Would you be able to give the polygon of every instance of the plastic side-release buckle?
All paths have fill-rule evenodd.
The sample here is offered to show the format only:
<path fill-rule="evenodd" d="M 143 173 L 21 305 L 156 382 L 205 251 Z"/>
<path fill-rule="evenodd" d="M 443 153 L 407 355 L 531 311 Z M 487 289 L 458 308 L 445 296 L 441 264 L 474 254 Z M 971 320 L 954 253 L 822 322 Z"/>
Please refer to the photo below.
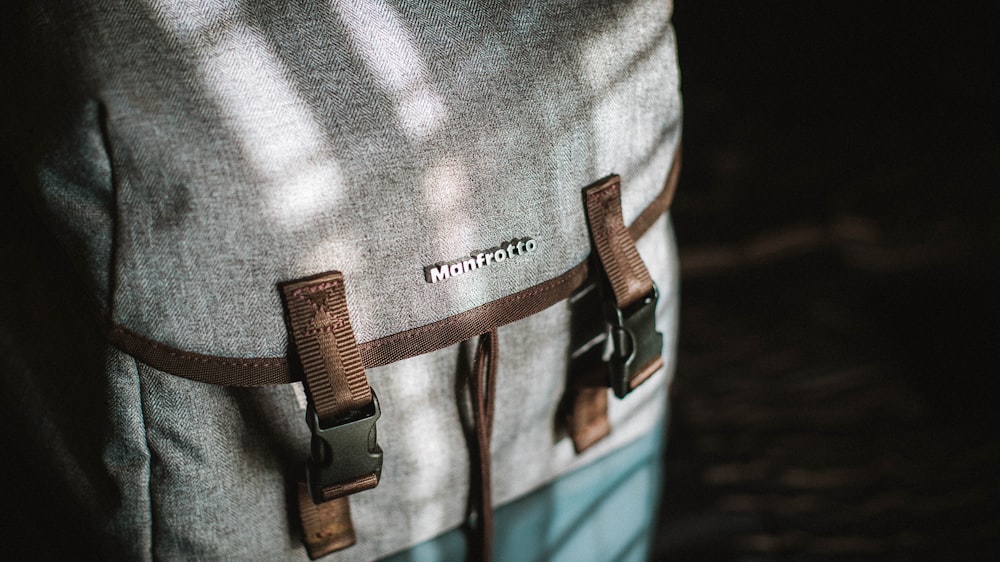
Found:
<path fill-rule="evenodd" d="M 656 306 L 659 295 L 658 289 L 654 282 L 650 292 L 625 309 L 618 308 L 611 299 L 605 299 L 605 308 L 607 319 L 610 325 L 610 336 L 612 344 L 611 356 L 609 360 L 609 385 L 619 399 L 625 396 L 663 365 L 662 355 L 663 335 L 656 330 Z"/>
<path fill-rule="evenodd" d="M 383 462 L 383 452 L 377 441 L 376 422 L 382 413 L 376 394 L 372 392 L 372 404 L 358 417 L 341 421 L 328 428 L 321 427 L 318 415 L 311 406 L 307 409 L 306 420 L 312 433 L 311 456 L 307 463 L 306 478 L 309 490 L 314 502 L 318 504 L 329 499 L 376 487 L 380 478 Z M 332 496 L 323 490 L 332 487 L 344 487 L 344 493 Z"/>

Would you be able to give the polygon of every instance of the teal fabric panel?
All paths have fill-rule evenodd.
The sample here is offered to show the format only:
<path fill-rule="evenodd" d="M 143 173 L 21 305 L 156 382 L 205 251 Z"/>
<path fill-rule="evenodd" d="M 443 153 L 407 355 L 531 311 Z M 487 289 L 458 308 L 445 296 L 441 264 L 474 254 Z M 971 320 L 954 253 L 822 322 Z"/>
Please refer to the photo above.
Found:
<path fill-rule="evenodd" d="M 662 456 L 664 445 L 664 427 L 661 423 L 657 428 L 612 454 L 573 472 L 534 492 L 496 510 L 494 555 L 496 561 L 642 561 L 648 558 L 662 486 Z M 389 562 L 427 562 L 463 560 L 466 552 L 466 536 L 463 529 L 457 529 L 385 559 Z"/>

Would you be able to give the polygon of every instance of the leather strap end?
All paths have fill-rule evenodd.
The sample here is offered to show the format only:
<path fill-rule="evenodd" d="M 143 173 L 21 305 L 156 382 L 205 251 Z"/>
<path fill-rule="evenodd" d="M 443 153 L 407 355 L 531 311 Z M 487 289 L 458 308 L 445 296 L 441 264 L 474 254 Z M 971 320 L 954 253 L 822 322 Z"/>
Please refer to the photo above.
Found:
<path fill-rule="evenodd" d="M 661 368 L 665 365 L 662 356 L 658 355 L 650 361 L 636 373 L 629 383 L 630 390 L 633 390 L 643 383 Z"/>
<path fill-rule="evenodd" d="M 301 481 L 298 486 L 298 500 L 300 516 L 304 535 L 303 540 L 311 560 L 315 560 L 331 553 L 351 546 L 356 543 L 356 536 L 351 519 L 349 501 L 346 497 L 318 504 L 313 503 L 307 485 Z"/>
<path fill-rule="evenodd" d="M 561 406 L 566 431 L 572 442 L 575 452 L 579 454 L 590 448 L 611 433 L 611 426 L 607 416 L 608 398 L 607 370 L 601 356 L 603 346 L 597 345 L 573 360 L 570 367 L 570 375 Z"/>
<path fill-rule="evenodd" d="M 607 414 L 608 390 L 606 386 L 601 388 L 591 387 L 579 388 L 572 391 L 572 395 L 568 397 L 571 401 L 566 417 L 567 431 L 573 443 L 574 449 L 577 454 L 582 453 L 599 442 L 611 433 L 611 428 Z"/>

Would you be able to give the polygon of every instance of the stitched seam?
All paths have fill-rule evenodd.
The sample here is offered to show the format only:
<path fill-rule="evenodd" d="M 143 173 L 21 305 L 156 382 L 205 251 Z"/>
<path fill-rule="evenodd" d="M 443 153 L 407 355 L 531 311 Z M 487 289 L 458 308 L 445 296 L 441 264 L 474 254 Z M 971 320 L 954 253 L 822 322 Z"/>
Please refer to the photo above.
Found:
<path fill-rule="evenodd" d="M 304 293 L 310 293 L 310 294 L 337 287 L 343 285 L 342 281 L 335 280 L 321 283 L 321 284 L 297 288 L 292 291 L 292 296 L 300 297 Z"/>
<path fill-rule="evenodd" d="M 435 330 L 440 326 L 449 326 L 455 324 L 463 323 L 462 318 L 466 316 L 477 316 L 491 309 L 498 307 L 502 308 L 506 306 L 506 302 L 516 302 L 550 290 L 570 281 L 573 272 L 587 262 L 583 262 L 563 274 L 564 278 L 544 286 L 526 290 L 495 301 L 490 302 L 434 323 L 407 331 L 400 334 L 392 335 L 362 343 L 361 346 L 375 342 L 381 342 L 390 343 L 412 338 L 427 332 Z"/>
<path fill-rule="evenodd" d="M 262 366 L 271 367 L 284 365 L 286 361 L 282 358 L 264 358 L 243 360 L 233 359 L 226 359 L 177 350 L 169 346 L 128 330 L 114 323 L 111 328 L 111 333 L 116 333 L 128 338 L 139 340 L 144 344 L 157 349 L 171 356 L 196 361 L 201 363 L 231 366 L 255 367 Z"/>

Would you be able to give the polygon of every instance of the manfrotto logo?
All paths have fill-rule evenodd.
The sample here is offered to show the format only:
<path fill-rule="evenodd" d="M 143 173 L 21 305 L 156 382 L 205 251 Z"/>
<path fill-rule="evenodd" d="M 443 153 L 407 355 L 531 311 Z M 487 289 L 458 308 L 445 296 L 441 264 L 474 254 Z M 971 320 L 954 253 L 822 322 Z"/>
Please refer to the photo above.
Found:
<path fill-rule="evenodd" d="M 425 279 L 428 283 L 434 283 L 470 272 L 494 264 L 498 264 L 510 259 L 535 252 L 537 248 L 536 242 L 529 237 L 509 241 L 501 244 L 496 247 L 472 253 L 470 256 L 448 262 L 440 263 L 424 267 Z"/>

